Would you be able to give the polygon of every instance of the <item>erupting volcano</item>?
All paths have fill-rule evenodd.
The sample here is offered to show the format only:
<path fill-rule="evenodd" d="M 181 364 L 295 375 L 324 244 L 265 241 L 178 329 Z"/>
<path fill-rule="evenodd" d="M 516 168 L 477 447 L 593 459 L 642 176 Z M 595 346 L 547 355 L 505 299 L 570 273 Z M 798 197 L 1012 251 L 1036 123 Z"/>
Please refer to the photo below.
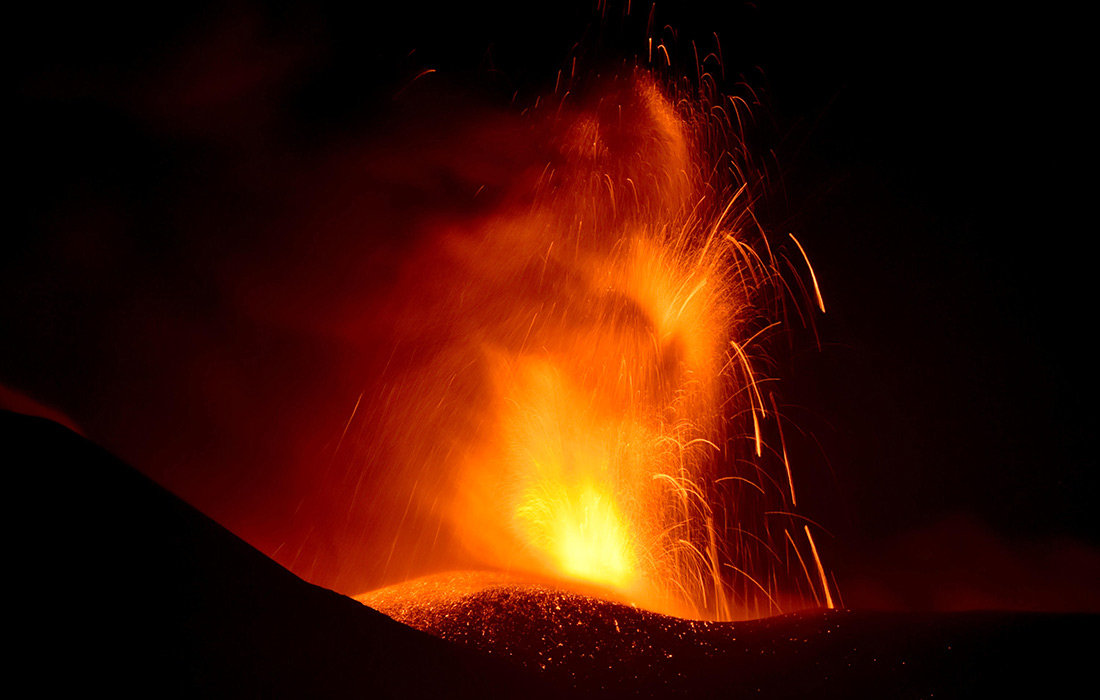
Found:
<path fill-rule="evenodd" d="M 394 353 L 417 353 L 416 363 L 385 375 L 382 394 L 364 402 L 378 407 L 355 437 L 372 445 L 363 467 L 394 470 L 388 487 L 408 492 L 409 507 L 450 528 L 484 566 L 601 586 L 623 600 L 657 611 L 711 619 L 742 619 L 797 609 L 812 601 L 832 607 L 832 594 L 808 524 L 794 524 L 795 493 L 765 347 L 786 322 L 811 323 L 806 294 L 825 310 L 805 254 L 794 236 L 773 244 L 752 213 L 764 184 L 736 126 L 752 118 L 744 99 L 671 98 L 651 74 L 637 69 L 620 77 L 582 81 L 531 111 L 527 118 L 552 149 L 548 161 L 522 176 L 492 214 L 471 227 L 440 230 L 405 266 L 406 277 L 394 292 Z M 416 555 L 432 558 L 431 544 Z"/>
<path fill-rule="evenodd" d="M 0 264 L 0 444 L 18 511 L 13 600 L 33 613 L 16 627 L 17 666 L 80 694 L 98 684 L 121 696 L 247 697 L 933 697 L 1077 693 L 1091 671 L 1100 570 L 1087 476 L 1093 473 L 1080 378 L 1089 341 L 1051 342 L 1050 328 L 1081 329 L 1086 297 L 1062 250 L 1006 243 L 1005 232 L 1046 227 L 1065 192 L 1020 198 L 1019 172 L 1063 172 L 1037 141 L 1018 149 L 1019 123 L 997 126 L 1020 80 L 1014 64 L 1005 89 L 988 89 L 990 50 L 976 63 L 956 47 L 995 44 L 984 8 L 943 21 L 913 12 L 828 5 L 791 13 L 782 3 L 708 5 L 713 20 L 601 1 L 535 18 L 531 7 L 304 4 L 149 10 L 136 34 L 108 8 L 23 23 L 27 74 L 17 84 L 17 206 L 28 222 Z M 867 18 L 885 17 L 913 38 L 866 31 Z M 954 36 L 969 21 L 978 43 Z"/>

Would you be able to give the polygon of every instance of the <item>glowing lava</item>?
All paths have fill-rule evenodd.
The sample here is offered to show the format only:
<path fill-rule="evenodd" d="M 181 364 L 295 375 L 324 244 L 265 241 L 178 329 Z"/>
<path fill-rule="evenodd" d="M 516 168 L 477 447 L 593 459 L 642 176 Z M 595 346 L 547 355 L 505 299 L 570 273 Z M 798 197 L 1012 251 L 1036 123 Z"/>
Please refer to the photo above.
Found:
<path fill-rule="evenodd" d="M 548 115 L 538 110 L 531 118 L 552 147 L 544 166 L 514 188 L 513 199 L 474 229 L 448 231 L 410 265 L 410 301 L 397 316 L 411 338 L 430 338 L 435 350 L 417 373 L 406 373 L 388 389 L 383 433 L 395 444 L 423 502 L 485 566 L 598 584 L 643 607 L 676 614 L 727 619 L 782 611 L 780 596 L 804 585 L 828 587 L 824 575 L 790 585 L 789 561 L 804 561 L 795 543 L 801 529 L 768 515 L 794 508 L 789 472 L 780 482 L 770 472 L 769 423 L 778 427 L 774 399 L 759 374 L 761 339 L 783 319 L 785 249 L 773 251 L 753 217 L 751 168 L 727 118 L 738 103 L 706 109 L 686 99 L 674 104 L 647 73 L 597 84 L 586 99 L 563 98 Z M 706 156 L 722 138 L 726 143 L 713 158 Z"/>

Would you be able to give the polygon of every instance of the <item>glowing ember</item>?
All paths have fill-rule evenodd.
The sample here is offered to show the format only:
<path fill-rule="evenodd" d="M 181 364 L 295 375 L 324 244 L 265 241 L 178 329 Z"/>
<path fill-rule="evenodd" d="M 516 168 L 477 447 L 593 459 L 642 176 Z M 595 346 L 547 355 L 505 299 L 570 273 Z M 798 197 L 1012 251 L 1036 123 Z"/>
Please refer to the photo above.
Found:
<path fill-rule="evenodd" d="M 410 482 L 419 513 L 425 506 L 486 566 L 601 585 L 643 607 L 674 614 L 727 619 L 781 612 L 780 594 L 797 598 L 802 585 L 831 594 L 808 527 L 802 546 L 812 549 L 820 577 L 791 581 L 786 573 L 800 530 L 769 515 L 790 513 L 795 504 L 789 465 L 782 483 L 771 475 L 769 435 L 779 429 L 774 400 L 759 372 L 761 338 L 782 322 L 784 249 L 772 250 L 752 213 L 753 171 L 725 116 L 740 104 L 672 102 L 647 73 L 597 86 L 585 100 L 565 96 L 551 109 L 532 113 L 532 129 L 545 134 L 554 149 L 541 169 L 513 187 L 512 198 L 475 227 L 447 229 L 411 263 L 405 302 L 393 315 L 407 345 L 433 348 L 423 364 L 388 383 L 379 424 Z M 796 240 L 798 265 L 806 256 Z"/>

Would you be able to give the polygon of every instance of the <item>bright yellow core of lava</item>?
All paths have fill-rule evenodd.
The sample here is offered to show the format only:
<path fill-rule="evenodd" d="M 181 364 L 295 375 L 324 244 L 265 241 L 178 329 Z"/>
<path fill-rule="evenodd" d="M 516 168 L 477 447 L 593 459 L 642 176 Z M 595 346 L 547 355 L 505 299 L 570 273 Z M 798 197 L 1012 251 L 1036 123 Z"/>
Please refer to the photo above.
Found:
<path fill-rule="evenodd" d="M 571 577 L 624 589 L 631 587 L 637 574 L 632 545 L 627 526 L 614 504 L 614 496 L 590 482 L 572 490 L 561 484 L 545 485 L 540 489 L 528 491 L 516 511 L 516 520 L 526 535 L 526 540 L 540 546 L 562 572 Z"/>
<path fill-rule="evenodd" d="M 511 528 L 528 552 L 550 569 L 571 578 L 624 590 L 633 588 L 639 577 L 637 536 L 629 511 L 632 490 L 621 483 L 624 462 L 613 446 L 630 433 L 620 414 L 608 415 L 589 394 L 569 380 L 561 365 L 540 360 L 522 360 L 512 367 L 512 388 L 505 413 L 506 472 L 512 480 Z"/>

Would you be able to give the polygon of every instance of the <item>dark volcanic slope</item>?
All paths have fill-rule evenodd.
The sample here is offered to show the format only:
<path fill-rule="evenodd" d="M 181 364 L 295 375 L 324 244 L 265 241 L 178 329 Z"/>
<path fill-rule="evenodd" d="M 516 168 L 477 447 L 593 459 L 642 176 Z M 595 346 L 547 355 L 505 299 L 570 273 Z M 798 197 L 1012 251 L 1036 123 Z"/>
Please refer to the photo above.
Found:
<path fill-rule="evenodd" d="M 432 577 L 358 597 L 414 627 L 512 661 L 552 679 L 598 696 L 642 697 L 895 698 L 986 697 L 999 692 L 1013 698 L 1028 690 L 1046 697 L 1067 695 L 1091 674 L 1100 619 L 1095 616 L 983 613 L 923 615 L 824 611 L 799 613 L 749 622 L 717 623 L 687 621 L 534 584 L 490 583 L 483 577 L 459 574 Z"/>
<path fill-rule="evenodd" d="M 305 583 L 203 515 L 96 446 L 51 421 L 0 411 L 0 440 L 9 508 L 14 505 L 15 556 L 8 560 L 7 577 L 13 584 L 7 631 L 17 650 L 7 662 L 32 695 L 90 695 L 100 690 L 110 697 L 467 697 L 559 697 L 559 693 L 510 666 L 411 629 L 336 593 Z"/>
<path fill-rule="evenodd" d="M 9 637 L 17 648 L 7 664 L 17 672 L 13 686 L 44 695 L 93 695 L 98 690 L 112 697 L 349 697 L 452 698 L 539 697 L 874 698 L 1069 696 L 1091 681 L 1100 623 L 1096 616 L 1007 614 L 900 615 L 841 612 L 806 613 L 743 623 L 701 623 L 671 618 L 541 585 L 506 583 L 487 575 L 443 576 L 372 593 L 376 606 L 441 640 L 405 626 L 344 596 L 307 584 L 101 449 L 53 422 L 0 411 L 0 435 L 9 501 L 13 507 Z"/>

